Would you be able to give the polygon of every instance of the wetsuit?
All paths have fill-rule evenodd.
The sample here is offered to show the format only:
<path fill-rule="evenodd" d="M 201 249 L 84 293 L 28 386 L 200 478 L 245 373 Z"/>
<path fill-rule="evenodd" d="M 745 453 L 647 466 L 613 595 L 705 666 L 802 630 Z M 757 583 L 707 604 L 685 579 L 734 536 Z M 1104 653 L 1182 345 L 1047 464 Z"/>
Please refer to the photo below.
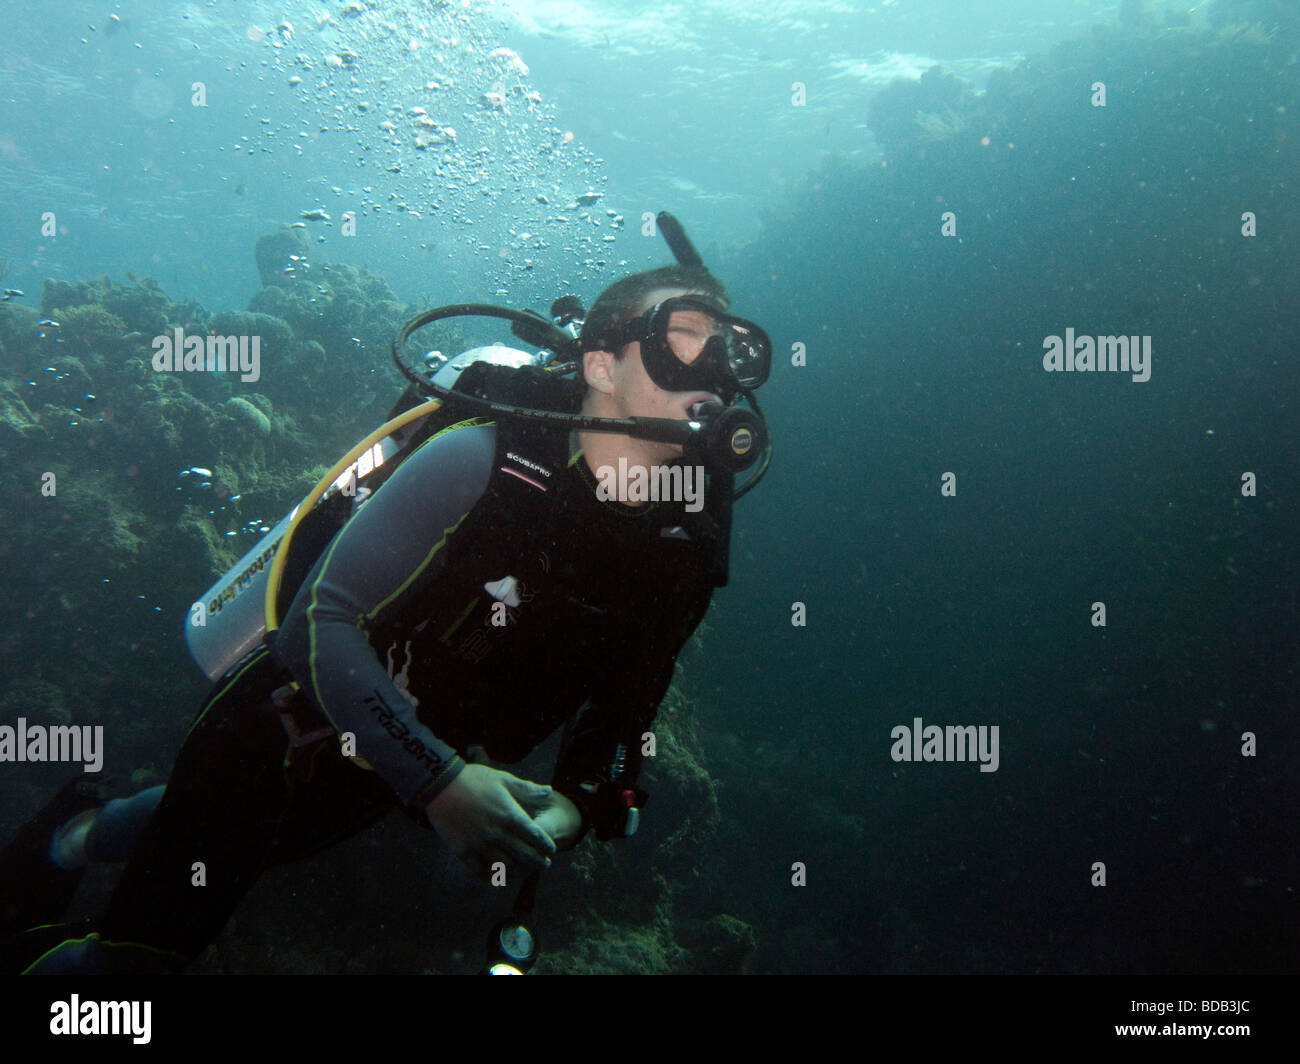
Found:
<path fill-rule="evenodd" d="M 66 942 L 38 970 L 108 970 L 182 966 L 206 948 L 264 867 L 316 851 L 357 831 L 398 805 L 427 825 L 424 808 L 465 766 L 458 752 L 478 744 L 496 761 L 518 762 L 579 711 L 552 781 L 602 839 L 622 835 L 629 791 L 639 805 L 646 795 L 636 787 L 643 738 L 668 687 L 677 653 L 707 611 L 713 584 L 708 537 L 679 502 L 630 507 L 597 499 L 595 478 L 564 432 L 474 421 L 448 429 L 420 447 L 376 493 L 361 502 L 304 581 L 270 649 L 255 650 L 218 682 L 185 741 L 160 804 L 91 939 Z M 193 887 L 194 862 L 203 862 L 206 886 Z"/>

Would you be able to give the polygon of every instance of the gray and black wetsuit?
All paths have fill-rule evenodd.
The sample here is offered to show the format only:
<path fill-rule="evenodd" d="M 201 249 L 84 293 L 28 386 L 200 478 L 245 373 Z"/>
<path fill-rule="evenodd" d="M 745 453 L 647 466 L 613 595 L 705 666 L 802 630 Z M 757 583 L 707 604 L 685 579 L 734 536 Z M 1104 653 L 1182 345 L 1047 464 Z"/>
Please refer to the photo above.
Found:
<path fill-rule="evenodd" d="M 145 951 L 176 968 L 205 949 L 264 867 L 321 849 L 359 830 L 399 804 L 423 821 L 423 808 L 465 766 L 459 752 L 480 745 L 496 761 L 516 763 L 581 710 L 557 765 L 553 785 L 575 803 L 600 839 L 622 835 L 626 791 L 635 791 L 643 737 L 669 684 L 676 656 L 707 610 L 713 588 L 712 549 L 680 502 L 631 507 L 598 499 L 595 479 L 564 433 L 476 421 L 451 427 L 426 443 L 356 510 L 316 563 L 287 612 L 272 651 L 258 649 L 218 682 L 185 741 L 159 806 L 90 942 L 65 943 L 68 966 L 77 970 L 135 967 Z M 205 864 L 206 887 L 192 887 L 195 860 Z M 340 737 L 350 734 L 356 747 L 347 758 Z"/>
<path fill-rule="evenodd" d="M 472 422 L 441 434 L 413 455 L 374 496 L 364 502 L 309 575 L 287 614 L 276 642 L 276 656 L 338 732 L 356 736 L 356 751 L 410 808 L 422 809 L 464 766 L 456 751 L 478 744 L 496 761 L 519 762 L 585 704 L 581 722 L 557 769 L 557 783 L 605 838 L 613 832 L 580 785 L 601 782 L 620 745 L 627 751 L 623 770 L 629 786 L 635 782 L 642 739 L 669 684 L 677 654 L 706 611 L 712 591 L 700 543 L 681 537 L 686 516 L 668 503 L 636 508 L 597 499 L 595 479 L 581 456 L 539 451 L 534 432 L 504 447 L 493 424 Z"/>

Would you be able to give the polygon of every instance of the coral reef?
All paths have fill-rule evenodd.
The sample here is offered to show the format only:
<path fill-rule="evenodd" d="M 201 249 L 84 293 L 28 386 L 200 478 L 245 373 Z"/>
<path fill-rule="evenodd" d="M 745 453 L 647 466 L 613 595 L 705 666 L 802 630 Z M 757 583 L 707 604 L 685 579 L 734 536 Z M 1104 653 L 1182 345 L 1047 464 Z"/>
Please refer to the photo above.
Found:
<path fill-rule="evenodd" d="M 922 139 L 932 141 L 943 141 L 950 140 L 968 129 L 967 121 L 948 107 L 942 114 L 917 111 L 915 122 L 920 129 Z"/>
<path fill-rule="evenodd" d="M 255 256 L 259 277 L 263 286 L 267 287 L 290 284 L 296 272 L 296 266 L 300 260 L 305 261 L 308 250 L 308 242 L 304 229 L 283 225 L 277 232 L 263 236 L 255 244 Z"/>
<path fill-rule="evenodd" d="M 897 80 L 874 96 L 868 107 L 868 123 L 878 143 L 891 157 L 923 151 L 927 143 L 950 141 L 978 123 L 983 111 L 980 99 L 966 83 L 934 66 L 918 80 Z"/>
<path fill-rule="evenodd" d="M 69 723 L 72 717 L 66 692 L 60 687 L 48 681 L 29 676 L 18 676 L 9 682 L 0 698 L 0 719 L 11 724 L 18 717 L 24 717 L 33 725 L 52 725 Z"/>
<path fill-rule="evenodd" d="M 69 647 L 81 675 L 101 677 L 108 697 L 96 711 L 117 740 L 135 737 L 140 762 L 164 760 L 189 711 L 176 712 L 175 701 L 192 702 L 203 688 L 180 639 L 180 621 L 193 597 L 249 547 L 262 522 L 293 507 L 327 463 L 384 415 L 401 386 L 380 339 L 409 313 L 382 284 L 363 271 L 339 267 L 327 326 L 319 321 L 316 284 L 291 278 L 275 292 L 298 326 L 258 308 L 212 314 L 193 301 L 173 301 L 150 279 L 47 280 L 37 311 L 13 301 L 0 304 L 0 443 L 5 459 L 1 482 L 10 497 L 32 500 L 14 511 L 0 540 L 0 553 L 22 562 L 27 593 L 6 626 L 11 635 L 0 655 L 8 675 L 23 675 L 54 646 Z M 230 372 L 161 372 L 154 366 L 160 338 L 184 337 L 258 336 L 262 371 L 254 382 Z M 153 661 L 159 681 L 139 680 L 143 667 L 124 668 L 123 632 L 132 632 L 131 656 Z M 140 718 L 167 721 L 160 734 L 136 726 Z M 211 476 L 178 477 L 183 471 L 202 468 Z"/>

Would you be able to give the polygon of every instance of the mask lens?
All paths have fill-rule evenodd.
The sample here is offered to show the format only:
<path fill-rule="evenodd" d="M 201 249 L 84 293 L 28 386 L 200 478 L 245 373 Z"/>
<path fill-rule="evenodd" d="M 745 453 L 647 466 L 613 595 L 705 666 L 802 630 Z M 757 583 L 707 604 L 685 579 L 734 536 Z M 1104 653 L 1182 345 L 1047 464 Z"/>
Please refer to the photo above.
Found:
<path fill-rule="evenodd" d="M 665 338 L 669 348 L 680 363 L 685 366 L 693 365 L 699 358 L 710 338 L 719 334 L 719 326 L 716 320 L 702 311 L 691 309 L 679 309 L 670 313 L 666 326 Z"/>
<path fill-rule="evenodd" d="M 747 389 L 756 388 L 766 380 L 770 365 L 770 342 L 761 329 L 741 319 L 736 319 L 696 304 L 666 308 L 670 311 L 656 323 L 652 342 L 658 346 L 662 379 L 657 382 L 671 390 L 690 390 L 701 388 L 713 391 L 729 390 L 736 385 Z"/>
<path fill-rule="evenodd" d="M 727 345 L 727 359 L 732 372 L 744 388 L 755 388 L 764 383 L 770 356 L 762 339 L 742 322 L 732 322 L 726 330 L 724 338 Z"/>

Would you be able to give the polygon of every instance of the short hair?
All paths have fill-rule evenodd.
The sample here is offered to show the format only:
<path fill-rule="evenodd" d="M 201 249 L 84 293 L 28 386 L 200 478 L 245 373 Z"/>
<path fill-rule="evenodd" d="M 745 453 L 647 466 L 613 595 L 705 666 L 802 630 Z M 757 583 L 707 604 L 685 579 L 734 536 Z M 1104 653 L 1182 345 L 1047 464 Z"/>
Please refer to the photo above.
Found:
<path fill-rule="evenodd" d="M 588 311 L 581 333 L 583 351 L 602 349 L 610 330 L 638 316 L 647 297 L 658 289 L 677 288 L 704 294 L 725 310 L 729 308 L 729 298 L 725 288 L 704 266 L 672 265 L 631 275 L 613 284 L 602 292 Z"/>

